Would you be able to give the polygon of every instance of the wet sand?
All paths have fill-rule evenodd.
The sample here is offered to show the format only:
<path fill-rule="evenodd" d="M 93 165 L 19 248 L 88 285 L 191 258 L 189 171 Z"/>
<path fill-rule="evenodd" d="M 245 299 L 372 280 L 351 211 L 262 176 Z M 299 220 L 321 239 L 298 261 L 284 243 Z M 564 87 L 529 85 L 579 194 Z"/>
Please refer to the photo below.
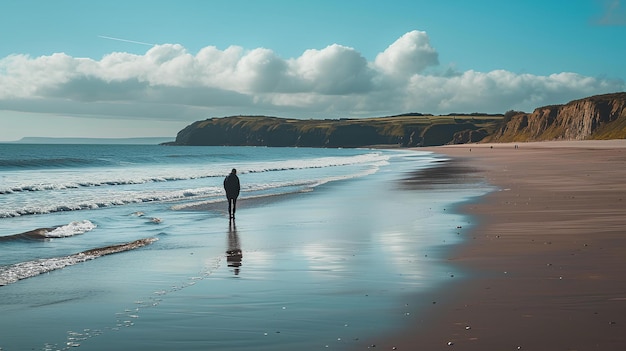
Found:
<path fill-rule="evenodd" d="M 360 347 L 393 350 L 626 350 L 626 140 L 614 141 L 548 142 L 511 144 L 461 145 L 421 149 L 448 155 L 475 169 L 499 190 L 462 207 L 460 211 L 474 216 L 475 227 L 460 230 L 466 241 L 448 254 L 450 262 L 464 270 L 466 277 L 453 280 L 443 290 L 413 296 L 414 304 L 423 311 L 404 330 L 381 339 L 372 339 Z"/>

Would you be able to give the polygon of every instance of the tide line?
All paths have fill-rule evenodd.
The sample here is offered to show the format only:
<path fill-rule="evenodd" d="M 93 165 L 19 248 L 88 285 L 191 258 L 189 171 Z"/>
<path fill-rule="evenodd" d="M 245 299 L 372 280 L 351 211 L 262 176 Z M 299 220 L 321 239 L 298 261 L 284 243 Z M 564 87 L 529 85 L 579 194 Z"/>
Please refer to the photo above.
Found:
<path fill-rule="evenodd" d="M 3 267 L 0 267 L 0 286 L 11 284 L 23 279 L 30 278 L 45 273 L 56 270 L 107 255 L 128 251 L 140 248 L 150 244 L 158 240 L 157 238 L 145 238 L 121 244 L 102 247 L 88 250 L 67 256 L 57 257 L 23 262 Z"/>

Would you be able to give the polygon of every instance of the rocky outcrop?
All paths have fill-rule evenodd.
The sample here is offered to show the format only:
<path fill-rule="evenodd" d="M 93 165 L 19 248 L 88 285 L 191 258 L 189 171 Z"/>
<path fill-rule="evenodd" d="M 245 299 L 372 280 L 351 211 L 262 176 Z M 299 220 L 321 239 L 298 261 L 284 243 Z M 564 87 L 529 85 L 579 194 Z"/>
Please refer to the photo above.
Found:
<path fill-rule="evenodd" d="M 611 139 L 626 138 L 626 92 L 599 95 L 573 101 L 563 105 L 556 105 L 537 108 L 532 114 L 520 113 L 511 117 L 492 135 L 483 140 L 489 142 L 506 142 L 562 140 Z"/>
<path fill-rule="evenodd" d="M 212 118 L 194 123 L 179 132 L 175 142 L 169 145 L 193 145 L 216 146 L 220 145 L 239 146 L 264 146 L 283 147 L 287 146 L 310 147 L 361 147 L 382 145 L 407 147 L 441 145 L 449 143 L 453 140 L 455 133 L 489 127 L 493 131 L 502 119 L 502 115 L 482 116 L 440 116 L 404 115 L 400 116 L 361 119 L 313 120 L 305 120 L 260 116 L 236 116 L 220 118 Z"/>
<path fill-rule="evenodd" d="M 451 142 L 451 144 L 461 144 L 474 143 L 479 142 L 488 136 L 488 131 L 484 129 L 479 129 L 477 130 L 466 130 L 455 133 Z"/>

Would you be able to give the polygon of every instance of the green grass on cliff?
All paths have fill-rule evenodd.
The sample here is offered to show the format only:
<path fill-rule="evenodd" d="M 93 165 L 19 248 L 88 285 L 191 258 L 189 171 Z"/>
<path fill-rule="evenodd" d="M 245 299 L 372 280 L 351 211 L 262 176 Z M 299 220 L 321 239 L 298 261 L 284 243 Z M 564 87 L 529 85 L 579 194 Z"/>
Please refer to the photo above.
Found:
<path fill-rule="evenodd" d="M 622 115 L 616 120 L 610 123 L 605 124 L 599 127 L 592 135 L 592 139 L 601 140 L 622 139 L 626 139 L 626 115 Z"/>
<path fill-rule="evenodd" d="M 198 124 L 198 128 L 203 128 L 212 125 L 224 123 L 233 126 L 245 127 L 255 131 L 263 129 L 270 130 L 280 125 L 292 125 L 302 131 L 318 130 L 324 132 L 340 126 L 361 125 L 373 126 L 389 135 L 395 135 L 402 136 L 407 127 L 413 127 L 417 129 L 423 130 L 429 126 L 439 124 L 454 124 L 469 123 L 473 124 L 478 128 L 486 128 L 492 130 L 502 121 L 503 117 L 496 115 L 483 115 L 429 116 L 400 115 L 391 117 L 384 117 L 340 119 L 298 119 L 258 116 L 236 116 L 224 118 L 213 118 L 203 121 Z"/>
<path fill-rule="evenodd" d="M 441 145 L 454 141 L 456 133 L 463 132 L 461 139 L 470 136 L 463 133 L 480 130 L 478 135 L 492 132 L 498 128 L 503 120 L 503 115 L 457 115 L 439 116 L 408 114 L 395 116 L 370 118 L 312 119 L 300 119 L 258 116 L 235 116 L 219 118 L 212 118 L 192 124 L 178 134 L 177 143 L 181 145 L 251 145 L 329 147 L 360 147 L 370 145 L 422 146 Z"/>

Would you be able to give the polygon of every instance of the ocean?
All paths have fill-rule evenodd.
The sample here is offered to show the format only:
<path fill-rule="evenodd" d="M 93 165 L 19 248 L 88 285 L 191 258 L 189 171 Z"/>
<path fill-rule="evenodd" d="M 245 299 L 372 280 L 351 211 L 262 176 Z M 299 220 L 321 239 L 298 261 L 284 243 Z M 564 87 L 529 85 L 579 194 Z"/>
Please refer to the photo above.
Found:
<path fill-rule="evenodd" d="M 462 279 L 463 272 L 445 262 L 445 252 L 463 240 L 463 235 L 471 226 L 471 219 L 454 211 L 456 207 L 491 190 L 482 180 L 415 183 L 416 176 L 445 164 L 443 156 L 411 150 L 232 147 L 177 147 L 153 145 L 80 145 L 0 144 L 0 350 L 237 350 L 348 349 L 371 338 L 411 324 L 420 314 L 413 295 L 442 287 L 450 279 Z M 222 180 L 235 167 L 242 183 L 236 221 L 229 221 Z"/>

